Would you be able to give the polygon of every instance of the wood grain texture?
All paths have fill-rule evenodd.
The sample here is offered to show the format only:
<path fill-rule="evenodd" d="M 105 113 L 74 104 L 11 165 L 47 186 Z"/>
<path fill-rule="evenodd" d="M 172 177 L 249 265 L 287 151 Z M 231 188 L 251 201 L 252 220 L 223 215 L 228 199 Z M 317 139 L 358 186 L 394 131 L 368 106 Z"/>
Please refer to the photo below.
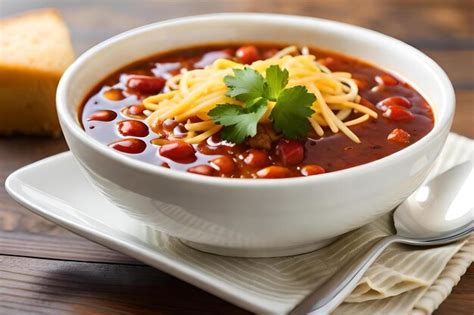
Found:
<path fill-rule="evenodd" d="M 38 257 L 38 253 L 41 253 L 40 258 L 44 258 L 68 261 L 97 262 L 102 263 L 115 263 L 135 265 L 143 265 L 143 263 L 97 244 L 91 242 L 83 238 L 69 233 L 64 233 L 67 235 L 57 235 L 37 234 L 17 232 L 13 233 L 0 231 L 0 242 L 1 254 L 6 255 L 29 257 Z"/>
<path fill-rule="evenodd" d="M 474 3 L 470 0 L 363 0 L 359 1 L 339 0 L 326 1 L 304 0 L 221 0 L 117 0 L 113 1 L 103 0 L 0 0 L 1 11 L 0 16 L 6 16 L 27 10 L 45 7 L 56 7 L 60 9 L 70 27 L 76 49 L 80 52 L 108 37 L 131 28 L 175 17 L 220 12 L 264 12 L 303 15 L 325 18 L 367 27 L 405 41 L 419 48 L 472 49 L 474 45 L 472 39 L 473 27 L 471 22 L 474 17 Z"/>
<path fill-rule="evenodd" d="M 129 258 L 83 239 L 25 210 L 7 195 L 4 188 L 4 182 L 8 174 L 20 167 L 48 156 L 67 150 L 64 140 L 35 137 L 0 138 L 0 314 L 207 314 L 211 313 L 240 314 L 245 312 L 205 292 Z M 305 15 L 336 20 L 370 28 L 400 39 L 420 49 L 440 64 L 447 73 L 456 89 L 457 107 L 452 130 L 474 139 L 474 22 L 474 0 L 334 0 L 330 1 L 316 0 L 227 0 L 223 1 L 197 0 L 0 0 L 0 18 L 36 8 L 57 7 L 63 14 L 70 29 L 76 53 L 81 53 L 90 47 L 111 36 L 134 27 L 174 17 L 217 12 L 266 12 Z M 441 315 L 452 314 L 461 315 L 474 314 L 474 266 L 471 266 L 453 292 L 434 314 Z"/>
<path fill-rule="evenodd" d="M 147 266 L 139 265 L 108 264 L 61 261 L 5 256 L 0 255 L 0 277 L 1 281 L 0 290 L 0 314 L 24 313 L 46 314 L 208 314 L 210 304 L 214 313 L 231 314 L 246 314 L 246 312 L 230 305 L 214 296 Z"/>
<path fill-rule="evenodd" d="M 455 287 L 450 295 L 446 301 L 439 307 L 435 313 L 435 315 L 454 314 L 474 314 L 474 300 L 473 296 L 474 288 L 474 264 L 472 264 L 466 273 L 462 278 L 461 282 Z"/>

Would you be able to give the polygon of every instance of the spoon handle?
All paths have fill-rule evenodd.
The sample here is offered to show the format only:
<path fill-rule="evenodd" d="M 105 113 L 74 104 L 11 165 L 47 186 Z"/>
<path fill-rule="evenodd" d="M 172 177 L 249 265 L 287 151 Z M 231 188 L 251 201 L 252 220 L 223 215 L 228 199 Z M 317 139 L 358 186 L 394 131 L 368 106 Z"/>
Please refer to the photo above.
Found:
<path fill-rule="evenodd" d="M 336 308 L 355 287 L 364 274 L 386 247 L 395 242 L 399 241 L 399 236 L 393 235 L 381 239 L 369 250 L 360 254 L 346 264 L 340 269 L 328 280 L 308 296 L 289 313 L 292 315 L 308 314 L 317 315 L 326 315 Z"/>
<path fill-rule="evenodd" d="M 392 235 L 381 239 L 372 246 L 367 252 L 363 252 L 347 263 L 330 278 L 295 307 L 290 313 L 292 315 L 300 315 L 304 314 L 319 315 L 327 315 L 332 311 L 350 294 L 369 267 L 374 263 L 378 256 L 392 243 L 401 243 L 409 245 L 421 246 L 432 245 L 440 245 L 450 243 L 466 237 L 474 231 L 474 222 L 471 222 L 454 233 L 445 235 L 446 236 L 434 239 L 412 239 L 397 235 Z"/>

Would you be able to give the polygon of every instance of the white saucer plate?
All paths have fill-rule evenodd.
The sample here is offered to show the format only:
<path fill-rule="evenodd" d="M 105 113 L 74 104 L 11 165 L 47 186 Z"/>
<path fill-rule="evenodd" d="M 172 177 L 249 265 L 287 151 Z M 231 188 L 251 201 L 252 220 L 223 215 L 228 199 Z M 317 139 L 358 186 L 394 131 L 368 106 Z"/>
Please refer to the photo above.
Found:
<path fill-rule="evenodd" d="M 98 193 L 82 174 L 79 166 L 70 152 L 65 152 L 34 163 L 24 167 L 11 174 L 7 179 L 5 185 L 8 192 L 14 199 L 33 212 L 65 228 L 90 240 L 123 253 L 213 294 L 229 302 L 253 312 L 266 313 L 281 307 L 243 290 L 220 275 L 218 267 L 213 270 L 212 266 L 204 267 L 206 258 L 230 259 L 200 252 L 184 245 L 177 239 L 164 234 L 141 223 L 128 216 Z"/>

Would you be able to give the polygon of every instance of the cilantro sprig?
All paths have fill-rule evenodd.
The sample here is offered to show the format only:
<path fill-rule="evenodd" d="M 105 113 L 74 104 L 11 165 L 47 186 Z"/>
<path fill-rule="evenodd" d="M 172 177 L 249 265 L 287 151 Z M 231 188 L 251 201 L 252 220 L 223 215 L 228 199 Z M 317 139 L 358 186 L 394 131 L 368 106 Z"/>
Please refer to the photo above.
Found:
<path fill-rule="evenodd" d="M 243 102 L 243 106 L 232 104 L 222 104 L 218 105 L 208 113 L 215 123 L 224 126 L 221 137 L 225 140 L 235 143 L 241 143 L 248 137 L 256 136 L 258 123 L 267 110 L 268 101 L 276 102 L 269 117 L 275 130 L 282 133 L 286 138 L 295 139 L 305 136 L 310 128 L 308 119 L 314 112 L 310 107 L 316 99 L 314 94 L 308 92 L 304 86 L 295 86 L 287 89 L 289 73 L 275 64 L 266 69 L 265 78 L 252 68 L 234 69 L 234 76 L 225 76 L 224 81 L 228 89 L 226 95 L 239 101 Z"/>

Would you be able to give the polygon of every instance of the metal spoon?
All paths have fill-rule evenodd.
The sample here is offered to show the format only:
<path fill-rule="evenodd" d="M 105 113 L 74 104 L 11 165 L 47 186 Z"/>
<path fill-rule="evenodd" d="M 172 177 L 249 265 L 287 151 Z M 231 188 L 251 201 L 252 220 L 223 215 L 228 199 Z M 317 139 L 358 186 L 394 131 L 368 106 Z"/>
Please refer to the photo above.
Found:
<path fill-rule="evenodd" d="M 313 292 L 291 311 L 291 315 L 304 314 L 328 314 L 336 308 L 355 287 L 369 267 L 389 244 L 399 243 L 417 246 L 429 246 L 445 244 L 459 240 L 467 236 L 474 231 L 474 171 L 472 163 L 469 161 L 458 165 L 441 174 L 422 186 L 406 200 L 398 206 L 394 213 L 394 223 L 397 231 L 396 235 L 387 236 L 376 243 L 368 252 L 362 253 L 339 270 L 332 277 Z"/>

